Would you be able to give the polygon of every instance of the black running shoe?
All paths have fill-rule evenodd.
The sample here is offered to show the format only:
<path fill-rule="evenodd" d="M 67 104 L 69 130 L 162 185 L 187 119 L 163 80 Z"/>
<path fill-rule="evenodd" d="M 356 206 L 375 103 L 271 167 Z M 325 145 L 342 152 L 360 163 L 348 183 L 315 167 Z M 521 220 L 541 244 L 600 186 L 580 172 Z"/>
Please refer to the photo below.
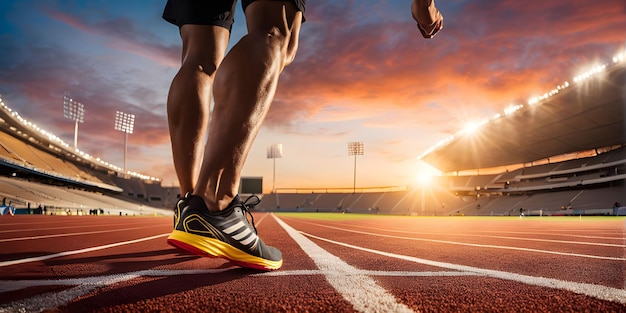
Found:
<path fill-rule="evenodd" d="M 187 198 L 186 196 L 181 198 L 179 197 L 177 201 L 176 205 L 174 209 L 173 222 L 173 228 L 175 229 L 177 224 L 178 224 L 182 211 L 187 205 Z"/>
<path fill-rule="evenodd" d="M 188 194 L 178 201 L 174 218 L 175 226 L 173 231 L 167 239 L 168 244 L 186 251 L 203 256 L 225 258 L 238 265 L 244 267 L 267 271 L 279 269 L 282 265 L 282 253 L 277 249 L 267 245 L 258 237 L 253 218 L 248 206 L 254 206 L 260 202 L 257 196 L 251 196 L 245 201 L 241 201 L 240 197 L 236 196 L 225 210 L 218 212 L 209 212 L 203 199 L 198 196 Z M 252 223 L 248 222 L 247 215 L 251 215 Z"/>

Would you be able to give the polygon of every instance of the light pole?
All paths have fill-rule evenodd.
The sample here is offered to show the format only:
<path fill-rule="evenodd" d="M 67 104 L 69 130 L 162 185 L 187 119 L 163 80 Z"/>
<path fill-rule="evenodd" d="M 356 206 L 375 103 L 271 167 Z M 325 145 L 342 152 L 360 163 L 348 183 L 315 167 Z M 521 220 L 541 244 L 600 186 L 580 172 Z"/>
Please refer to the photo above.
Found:
<path fill-rule="evenodd" d="M 267 159 L 273 159 L 273 184 L 272 193 L 275 193 L 275 183 L 276 173 L 275 168 L 276 163 L 275 162 L 276 158 L 282 158 L 282 144 L 273 144 L 267 147 Z"/>
<path fill-rule="evenodd" d="M 135 115 L 126 113 L 120 111 L 116 111 L 115 124 L 114 129 L 125 133 L 124 146 L 124 171 L 126 174 L 126 166 L 127 144 L 128 134 L 132 134 L 133 132 L 134 123 Z"/>
<path fill-rule="evenodd" d="M 354 176 L 353 193 L 355 193 L 356 187 L 356 159 L 357 155 L 364 155 L 364 146 L 363 142 L 348 142 L 348 152 L 349 156 L 354 156 Z"/>
<path fill-rule="evenodd" d="M 64 117 L 75 121 L 74 147 L 75 151 L 77 149 L 78 123 L 84 123 L 84 114 L 85 110 L 83 104 L 76 101 L 69 97 L 69 95 L 65 92 L 64 97 L 63 107 Z"/>

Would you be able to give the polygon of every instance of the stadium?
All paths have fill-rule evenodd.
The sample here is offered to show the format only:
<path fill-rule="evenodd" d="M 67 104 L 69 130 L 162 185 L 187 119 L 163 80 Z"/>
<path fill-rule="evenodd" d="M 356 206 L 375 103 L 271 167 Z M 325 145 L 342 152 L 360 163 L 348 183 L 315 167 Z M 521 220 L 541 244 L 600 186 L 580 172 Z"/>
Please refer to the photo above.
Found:
<path fill-rule="evenodd" d="M 422 153 L 419 158 L 445 173 L 420 186 L 326 189 L 289 188 L 262 195 L 252 223 L 267 243 L 280 248 L 285 261 L 280 270 L 272 272 L 251 271 L 219 258 L 206 258 L 179 252 L 165 242 L 172 229 L 172 210 L 179 196 L 177 187 L 162 187 L 160 179 L 127 170 L 73 148 L 54 135 L 22 117 L 0 98 L 0 195 L 3 199 L 0 235 L 0 312 L 412 312 L 416 311 L 491 312 L 626 312 L 624 221 L 626 198 L 626 133 L 623 114 L 626 108 L 626 50 L 611 61 L 551 90 L 459 132 Z M 242 178 L 241 195 L 260 192 L 262 178 Z"/>
<path fill-rule="evenodd" d="M 527 104 L 512 105 L 503 113 L 466 128 L 421 154 L 419 158 L 445 173 L 421 186 L 406 186 L 391 188 L 367 188 L 348 190 L 290 188 L 263 195 L 263 200 L 257 209 L 265 211 L 344 212 L 411 215 L 566 215 L 626 215 L 626 191 L 626 132 L 624 123 L 626 72 L 623 52 L 610 61 L 574 78 L 572 82 L 566 82 L 541 96 L 530 99 Z M 170 214 L 178 196 L 176 187 L 162 187 L 159 179 L 128 171 L 73 148 L 51 133 L 37 127 L 36 123 L 24 119 L 1 101 L 0 124 L 1 134 L 0 167 L 4 212 L 39 214 L 85 214 L 89 211 L 110 214 Z M 242 182 L 242 194 L 262 193 L 262 182 L 249 179 Z"/>

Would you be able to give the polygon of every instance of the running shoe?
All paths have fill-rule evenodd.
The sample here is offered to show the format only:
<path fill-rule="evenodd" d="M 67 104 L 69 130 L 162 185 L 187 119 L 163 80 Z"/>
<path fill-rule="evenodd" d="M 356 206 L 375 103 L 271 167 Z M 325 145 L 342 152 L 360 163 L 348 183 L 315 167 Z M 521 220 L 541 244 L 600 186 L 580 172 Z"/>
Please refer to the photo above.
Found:
<path fill-rule="evenodd" d="M 184 198 L 178 197 L 178 199 L 176 205 L 174 209 L 173 222 L 173 228 L 175 229 L 177 224 L 178 224 L 181 213 L 183 209 L 183 208 L 187 206 L 186 201 L 187 197 L 182 197 Z"/>
<path fill-rule="evenodd" d="M 191 253 L 203 256 L 224 258 L 242 267 L 268 271 L 279 269 L 282 265 L 282 253 L 277 249 L 267 245 L 258 237 L 250 207 L 260 203 L 258 196 L 252 196 L 243 202 L 237 194 L 227 208 L 219 212 L 209 212 L 202 197 L 186 194 L 184 198 L 178 201 L 174 218 L 175 226 L 173 231 L 167 239 L 168 244 Z M 248 221 L 247 215 L 251 216 L 252 222 Z"/>

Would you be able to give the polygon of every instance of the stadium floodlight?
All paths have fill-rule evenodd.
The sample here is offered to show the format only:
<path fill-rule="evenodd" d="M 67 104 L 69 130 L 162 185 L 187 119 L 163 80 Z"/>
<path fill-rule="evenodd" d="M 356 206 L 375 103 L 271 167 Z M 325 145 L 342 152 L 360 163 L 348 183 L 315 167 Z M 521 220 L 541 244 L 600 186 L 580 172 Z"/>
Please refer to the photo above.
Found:
<path fill-rule="evenodd" d="M 275 190 L 276 170 L 276 158 L 282 158 L 282 144 L 273 144 L 267 147 L 267 159 L 273 159 L 273 184 L 272 193 L 275 193 L 276 189 Z"/>
<path fill-rule="evenodd" d="M 126 166 L 127 146 L 128 134 L 132 134 L 133 132 L 134 123 L 135 115 L 126 113 L 120 111 L 116 111 L 115 124 L 114 129 L 122 132 L 125 134 L 124 145 L 124 172 L 126 172 Z"/>
<path fill-rule="evenodd" d="M 356 189 L 356 159 L 357 155 L 364 155 L 364 146 L 363 142 L 348 142 L 348 155 L 350 156 L 354 156 L 354 172 L 353 189 L 353 193 L 355 193 Z"/>
<path fill-rule="evenodd" d="M 78 150 L 77 146 L 78 130 L 78 123 L 84 123 L 84 114 L 85 110 L 83 104 L 74 100 L 66 93 L 64 94 L 63 109 L 64 117 L 75 121 L 74 147 L 75 150 Z"/>

